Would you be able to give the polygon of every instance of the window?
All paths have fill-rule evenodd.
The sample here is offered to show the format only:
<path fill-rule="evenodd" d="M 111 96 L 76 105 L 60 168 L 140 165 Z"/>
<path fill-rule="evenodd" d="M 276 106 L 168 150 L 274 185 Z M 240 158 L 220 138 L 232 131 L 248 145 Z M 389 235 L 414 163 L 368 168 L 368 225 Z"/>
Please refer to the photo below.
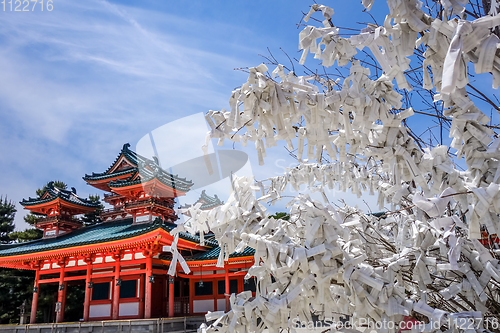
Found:
<path fill-rule="evenodd" d="M 103 283 L 94 283 L 92 293 L 92 300 L 108 300 L 109 298 L 109 287 L 110 283 L 109 282 L 105 282 Z"/>
<path fill-rule="evenodd" d="M 230 280 L 229 281 L 229 294 L 236 293 L 238 293 L 238 283 L 237 279 L 232 279 Z M 218 293 L 219 295 L 223 295 L 225 292 L 225 280 L 219 280 L 218 283 Z"/>
<path fill-rule="evenodd" d="M 120 290 L 120 294 L 119 297 L 122 298 L 128 298 L 137 297 L 137 280 L 133 279 L 135 280 L 126 280 L 121 282 Z"/>
<path fill-rule="evenodd" d="M 180 297 L 180 281 L 176 280 L 175 282 L 174 280 L 174 297 Z"/>
<path fill-rule="evenodd" d="M 213 285 L 212 281 L 204 281 L 202 287 L 200 287 L 199 282 L 195 282 L 195 288 L 194 293 L 195 291 L 195 296 L 206 296 L 213 295 Z"/>
<path fill-rule="evenodd" d="M 247 283 L 244 283 L 244 291 L 249 291 L 256 292 L 256 287 L 255 278 L 249 278 L 251 279 L 245 280 L 243 281 Z"/>

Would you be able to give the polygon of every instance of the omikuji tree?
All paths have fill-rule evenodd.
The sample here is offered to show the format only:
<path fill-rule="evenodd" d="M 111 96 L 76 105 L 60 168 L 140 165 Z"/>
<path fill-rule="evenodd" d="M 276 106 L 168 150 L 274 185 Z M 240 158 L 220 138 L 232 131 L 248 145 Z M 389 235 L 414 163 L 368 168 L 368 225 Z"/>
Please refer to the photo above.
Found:
<path fill-rule="evenodd" d="M 231 296 L 231 312 L 206 315 L 208 319 L 218 319 L 208 328 L 202 326 L 199 331 L 241 332 L 294 330 L 301 321 L 306 325 L 314 319 L 335 321 L 346 314 L 354 324 L 362 319 L 389 323 L 386 332 L 397 332 L 400 321 L 419 316 L 428 325 L 421 330 L 428 332 L 473 332 L 475 328 L 499 332 L 500 308 L 500 253 L 494 242 L 480 243 L 481 229 L 492 235 L 500 233 L 500 140 L 488 112 L 500 110 L 484 87 L 486 81 L 496 89 L 500 84 L 499 38 L 496 34 L 500 19 L 497 2 L 482 1 L 490 6 L 485 10 L 479 1 L 449 0 L 420 2 L 415 0 L 388 0 L 389 13 L 381 26 L 371 23 L 351 37 L 345 37 L 334 24 L 333 9 L 315 4 L 304 20 L 321 11 L 322 26 L 306 26 L 299 36 L 299 47 L 304 51 L 299 63 L 304 64 L 310 52 L 326 70 L 299 75 L 278 64 L 271 74 L 265 64 L 249 69 L 248 79 L 230 98 L 231 111 L 210 111 L 206 118 L 211 129 L 210 136 L 222 143 L 227 139 L 245 145 L 250 141 L 255 145 L 261 165 L 265 162 L 266 149 L 283 142 L 295 153 L 300 164 L 283 175 L 259 181 L 246 177 L 232 179 L 232 193 L 225 205 L 203 212 L 196 206 L 190 208 L 190 225 L 180 225 L 177 230 L 213 232 L 221 247 L 218 265 L 222 268 L 230 253 L 242 251 L 248 246 L 255 249 L 255 263 L 246 277 L 255 276 L 259 282 L 255 299 L 249 291 Z M 360 196 L 366 193 L 376 194 L 383 215 L 368 215 L 353 207 L 333 207 L 324 192 L 326 188 L 349 191 Z M 426 144 L 408 125 L 424 104 L 434 109 L 423 113 L 440 121 L 438 140 Z M 321 202 L 306 194 L 286 199 L 290 218 L 286 220 L 270 217 L 262 203 L 279 201 L 288 186 L 298 190 L 301 185 L 321 194 Z M 346 76 L 333 79 L 326 72 L 335 65 L 349 72 Z M 469 83 L 472 74 L 483 86 L 475 87 Z M 362 0 L 368 10 L 379 2 Z M 445 136 L 450 136 L 450 145 L 445 145 Z"/>

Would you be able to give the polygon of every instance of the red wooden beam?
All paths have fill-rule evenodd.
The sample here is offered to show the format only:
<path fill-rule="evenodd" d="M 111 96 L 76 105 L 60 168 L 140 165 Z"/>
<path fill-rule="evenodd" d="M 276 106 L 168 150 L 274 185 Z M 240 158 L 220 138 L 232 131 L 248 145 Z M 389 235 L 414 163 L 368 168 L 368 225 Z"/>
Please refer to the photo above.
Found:
<path fill-rule="evenodd" d="M 38 301 L 39 287 L 39 283 L 38 283 L 40 276 L 40 270 L 41 269 L 37 268 L 35 278 L 33 294 L 33 298 L 32 303 L 30 320 L 30 324 L 35 324 L 36 320 L 37 305 Z"/>
<path fill-rule="evenodd" d="M 151 296 L 152 290 L 152 284 L 150 281 L 150 277 L 152 274 L 152 255 L 147 258 L 146 264 L 145 285 L 145 297 L 144 314 L 144 318 L 147 319 L 151 318 L 151 306 L 152 294 Z"/>
<path fill-rule="evenodd" d="M 173 276 L 169 276 L 169 291 L 168 295 L 169 299 L 168 316 L 170 317 L 174 317 L 174 278 Z"/>
<path fill-rule="evenodd" d="M 120 259 L 118 256 L 115 260 L 115 268 L 113 284 L 114 286 L 112 296 L 112 319 L 116 320 L 119 316 L 119 300 L 120 286 L 118 283 L 118 281 L 120 277 Z"/>
<path fill-rule="evenodd" d="M 89 319 L 90 302 L 91 296 L 93 289 L 89 288 L 89 284 L 91 280 L 91 273 L 92 267 L 90 263 L 88 263 L 87 266 L 85 281 L 85 287 L 84 285 L 85 290 L 84 311 L 83 317 L 84 321 L 88 321 Z"/>
<path fill-rule="evenodd" d="M 60 270 L 60 274 L 58 290 L 58 303 L 60 303 L 60 310 L 57 314 L 56 321 L 58 323 L 60 323 L 64 321 L 64 312 L 66 293 L 66 284 L 64 281 L 65 272 L 64 270 L 65 266 L 65 262 L 60 265 L 61 266 Z"/>
<path fill-rule="evenodd" d="M 225 272 L 225 303 L 226 307 L 225 311 L 228 312 L 229 312 L 230 308 L 229 289 L 229 271 L 226 265 Z"/>

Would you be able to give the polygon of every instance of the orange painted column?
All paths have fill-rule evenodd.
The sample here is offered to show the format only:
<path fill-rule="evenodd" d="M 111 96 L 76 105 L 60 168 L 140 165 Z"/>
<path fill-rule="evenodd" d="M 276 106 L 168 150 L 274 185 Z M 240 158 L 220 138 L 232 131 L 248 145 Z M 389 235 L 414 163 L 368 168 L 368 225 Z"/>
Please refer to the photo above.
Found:
<path fill-rule="evenodd" d="M 150 281 L 150 277 L 152 274 L 152 256 L 148 255 L 146 260 L 145 289 L 145 293 L 144 318 L 147 319 L 151 318 L 152 288 L 152 282 Z"/>
<path fill-rule="evenodd" d="M 57 314 L 56 321 L 58 323 L 60 323 L 64 321 L 64 313 L 66 294 L 66 283 L 64 282 L 65 270 L 65 262 L 59 263 L 59 264 L 61 268 L 58 290 L 58 301 L 60 304 L 60 310 Z"/>
<path fill-rule="evenodd" d="M 225 292 L 226 308 L 226 312 L 229 312 L 230 310 L 230 303 L 229 278 L 229 270 L 226 262 L 225 275 Z"/>
<path fill-rule="evenodd" d="M 168 305 L 168 317 L 174 317 L 174 278 L 173 276 L 169 276 L 169 285 L 168 298 L 169 296 Z"/>
<path fill-rule="evenodd" d="M 30 320 L 30 324 L 34 324 L 36 321 L 36 316 L 38 299 L 39 291 L 39 286 L 40 270 L 40 266 L 36 271 L 34 286 L 33 291 L 33 297 L 31 311 Z"/>
<path fill-rule="evenodd" d="M 118 256 L 119 257 L 115 257 L 116 262 L 115 263 L 114 287 L 114 290 L 112 296 L 112 319 L 118 319 L 119 317 L 119 305 L 120 285 L 121 284 L 120 277 L 120 257 Z"/>
<path fill-rule="evenodd" d="M 193 302 L 195 286 L 194 283 L 195 283 L 193 279 L 189 279 L 189 314 L 193 315 Z"/>
<path fill-rule="evenodd" d="M 145 281 L 145 277 L 141 275 L 141 276 L 139 279 L 139 302 L 139 318 L 144 318 L 144 297 Z"/>
<path fill-rule="evenodd" d="M 84 308 L 84 312 L 83 317 L 84 321 L 88 321 L 89 319 L 90 299 L 91 301 L 92 288 L 89 288 L 89 284 L 91 281 L 92 262 L 87 262 L 87 267 L 85 285 L 85 293 Z"/>

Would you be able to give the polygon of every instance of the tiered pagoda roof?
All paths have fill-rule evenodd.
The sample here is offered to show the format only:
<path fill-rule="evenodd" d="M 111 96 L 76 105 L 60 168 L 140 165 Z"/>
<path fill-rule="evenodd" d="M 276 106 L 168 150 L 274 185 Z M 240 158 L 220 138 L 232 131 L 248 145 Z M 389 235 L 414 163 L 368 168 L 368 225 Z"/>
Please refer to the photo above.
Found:
<path fill-rule="evenodd" d="M 92 182 L 104 180 L 110 180 L 118 176 L 133 175 L 137 174 L 138 170 L 138 156 L 136 153 L 129 149 L 130 145 L 129 143 L 125 143 L 121 151 L 115 160 L 107 170 L 101 173 L 94 173 L 94 172 L 90 175 L 86 174 L 83 179 L 88 182 Z M 109 191 L 109 187 L 107 190 Z"/>
<path fill-rule="evenodd" d="M 44 214 L 43 207 L 47 207 L 59 203 L 65 206 L 75 207 L 76 208 L 83 211 L 91 211 L 97 208 L 99 204 L 84 198 L 79 197 L 74 189 L 68 190 L 61 189 L 54 186 L 54 182 L 50 182 L 45 188 L 41 196 L 37 198 L 28 198 L 28 200 L 24 199 L 20 203 L 29 210 Z"/>
<path fill-rule="evenodd" d="M 130 144 L 126 143 L 123 147 L 120 153 L 113 163 L 105 172 L 86 175 L 82 178 L 91 185 L 106 191 L 110 191 L 113 189 L 117 189 L 155 181 L 167 187 L 180 192 L 187 192 L 193 184 L 191 181 L 181 178 L 177 175 L 173 175 L 162 169 L 156 159 L 151 160 L 130 150 Z"/>
<path fill-rule="evenodd" d="M 194 183 L 183 178 L 178 177 L 178 175 L 173 175 L 165 171 L 158 166 L 155 161 L 151 163 L 144 163 L 143 167 L 139 168 L 139 177 L 136 177 L 136 175 L 132 175 L 126 179 L 118 179 L 110 181 L 109 186 L 111 189 L 130 186 L 139 184 L 143 184 L 151 181 L 155 179 L 167 186 L 178 191 L 187 192 Z"/>

